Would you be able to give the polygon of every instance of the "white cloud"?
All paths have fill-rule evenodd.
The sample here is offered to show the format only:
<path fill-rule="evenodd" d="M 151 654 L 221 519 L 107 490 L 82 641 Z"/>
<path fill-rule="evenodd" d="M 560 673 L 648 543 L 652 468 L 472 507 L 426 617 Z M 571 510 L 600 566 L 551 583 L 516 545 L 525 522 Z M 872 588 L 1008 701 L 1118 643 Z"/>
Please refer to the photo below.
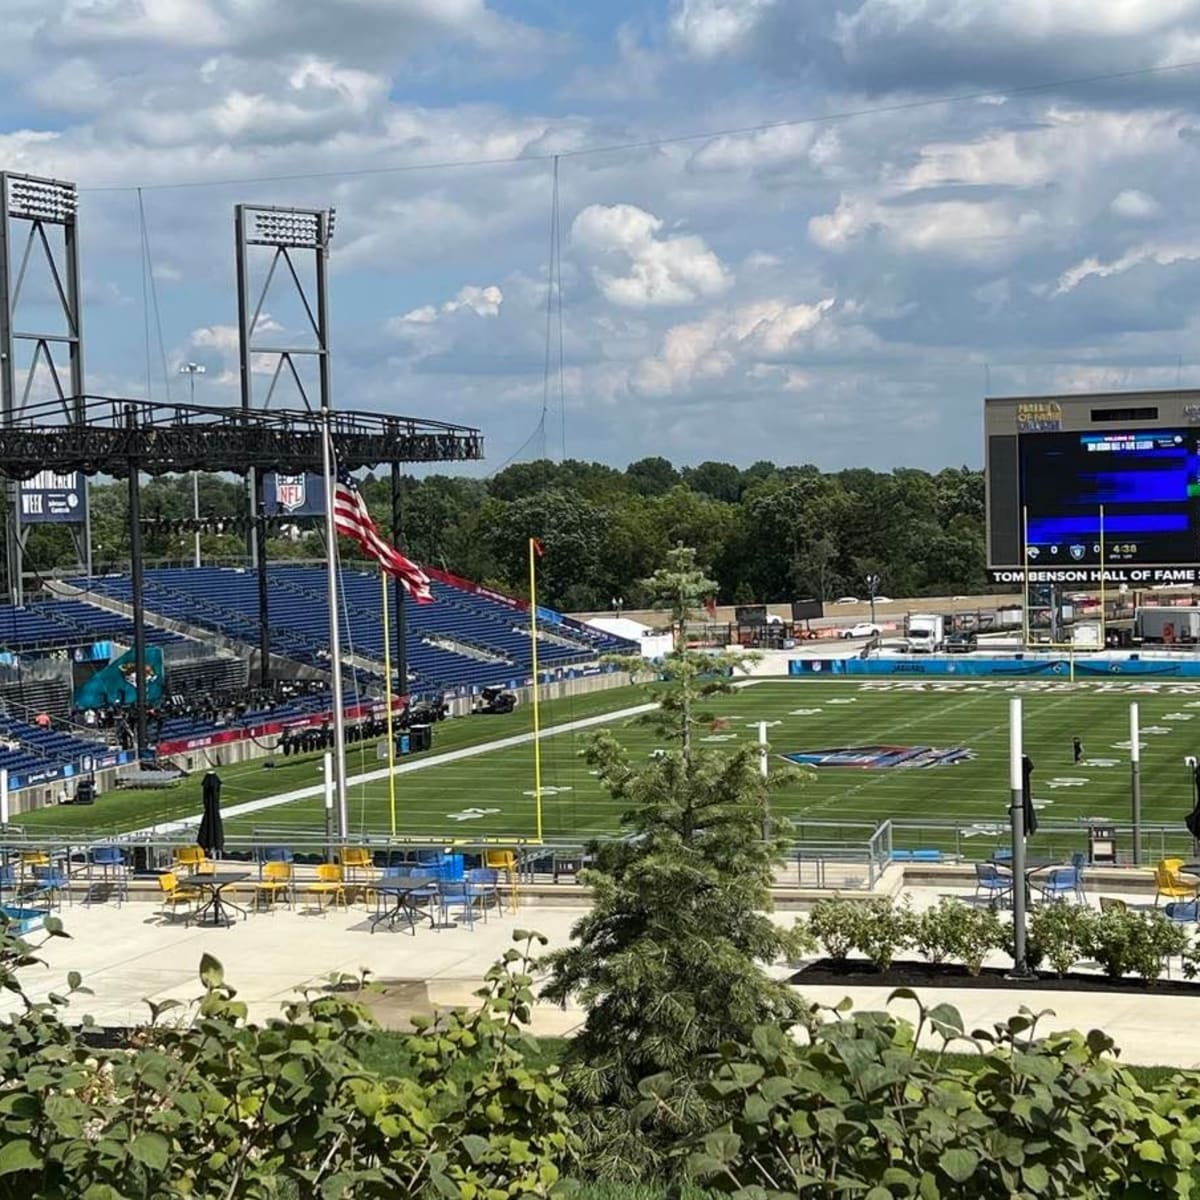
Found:
<path fill-rule="evenodd" d="M 1156 216 L 1160 211 L 1160 205 L 1153 195 L 1137 189 L 1125 189 L 1116 195 L 1110 205 L 1112 212 L 1119 216 L 1134 220 L 1144 220 Z"/>
<path fill-rule="evenodd" d="M 614 304 L 635 308 L 686 304 L 722 293 L 730 284 L 730 276 L 722 262 L 700 236 L 684 234 L 661 236 L 664 220 L 632 204 L 592 205 L 579 212 L 571 226 L 573 248 L 598 265 L 593 266 L 593 276 L 604 297 Z M 603 265 L 616 260 L 619 264 L 616 272 Z"/>
<path fill-rule="evenodd" d="M 815 216 L 808 222 L 809 236 L 818 247 L 831 252 L 844 253 L 876 237 L 898 252 L 934 253 L 965 260 L 981 260 L 1009 254 L 1027 245 L 1027 238 L 1043 231 L 1045 219 L 1034 209 L 1011 211 L 1004 202 L 935 201 L 893 207 L 872 199 L 843 195 L 832 213 Z"/>
<path fill-rule="evenodd" d="M 389 322 L 389 328 L 393 333 L 402 330 L 404 325 L 427 325 L 436 322 L 439 318 L 467 310 L 480 317 L 495 317 L 499 315 L 504 298 L 502 290 L 497 284 L 483 287 L 465 285 L 454 298 L 443 303 L 440 307 L 428 304 L 419 307 Z"/>
<path fill-rule="evenodd" d="M 1114 260 L 1105 262 L 1094 256 L 1090 256 L 1069 268 L 1061 274 L 1053 291 L 1054 296 L 1062 295 L 1074 290 L 1086 279 L 1092 277 L 1105 278 L 1121 274 L 1144 264 L 1170 266 L 1177 263 L 1200 260 L 1200 242 L 1193 241 L 1166 245 L 1150 243 L 1140 245 L 1131 249 Z"/>
<path fill-rule="evenodd" d="M 1181 18 L 1195 17 L 1200 10 L 1194 0 L 1046 0 L 1006 0 L 1005 4 L 986 0 L 866 0 L 855 12 L 838 17 L 838 40 L 851 55 L 863 41 L 880 39 L 911 31 L 937 33 L 965 41 L 1004 34 L 1031 41 L 1055 38 L 1085 37 L 1131 38 L 1168 29 Z"/>
<path fill-rule="evenodd" d="M 742 362 L 750 371 L 752 364 L 786 355 L 803 336 L 811 333 L 830 315 L 836 304 L 831 296 L 811 304 L 791 304 L 781 300 L 763 300 L 712 313 L 701 320 L 672 326 L 666 333 L 656 354 L 639 363 L 632 378 L 636 392 L 648 395 L 663 395 L 685 390 L 705 380 L 719 379 L 731 373 Z"/>
<path fill-rule="evenodd" d="M 776 0 L 677 0 L 670 24 L 672 35 L 690 55 L 700 59 L 708 59 L 741 50 L 764 14 L 775 6 Z"/>
<path fill-rule="evenodd" d="M 780 126 L 749 134 L 718 137 L 705 144 L 692 158 L 692 165 L 698 169 L 720 171 L 758 169 L 805 160 L 815 138 L 821 132 L 815 126 Z"/>

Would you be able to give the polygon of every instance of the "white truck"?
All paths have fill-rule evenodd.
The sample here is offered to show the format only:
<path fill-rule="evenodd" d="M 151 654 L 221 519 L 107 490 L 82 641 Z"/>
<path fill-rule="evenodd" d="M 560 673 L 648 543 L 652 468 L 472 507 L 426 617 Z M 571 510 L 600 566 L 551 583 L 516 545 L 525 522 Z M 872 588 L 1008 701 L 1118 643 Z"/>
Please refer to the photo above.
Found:
<path fill-rule="evenodd" d="M 906 636 L 910 642 L 910 653 L 932 653 L 941 648 L 945 640 L 945 619 L 942 615 L 928 614 L 911 614 L 907 620 Z"/>
<path fill-rule="evenodd" d="M 1200 641 L 1200 608 L 1188 607 L 1146 606 L 1137 608 L 1135 616 L 1135 634 L 1146 642 L 1159 642 L 1168 644 L 1184 642 L 1189 643 Z"/>

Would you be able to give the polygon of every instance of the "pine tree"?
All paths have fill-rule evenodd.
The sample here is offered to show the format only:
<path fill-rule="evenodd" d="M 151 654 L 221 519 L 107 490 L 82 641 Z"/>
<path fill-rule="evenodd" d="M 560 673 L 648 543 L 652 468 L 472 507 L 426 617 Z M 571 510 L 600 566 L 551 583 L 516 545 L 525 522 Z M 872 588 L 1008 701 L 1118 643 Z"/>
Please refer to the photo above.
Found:
<path fill-rule="evenodd" d="M 657 710 L 643 718 L 657 731 L 662 743 L 647 762 L 633 762 L 611 733 L 598 736 L 585 753 L 608 792 L 624 806 L 624 837 L 594 845 L 595 863 L 585 876 L 595 895 L 592 911 L 575 925 L 572 945 L 550 956 L 546 997 L 560 1002 L 575 996 L 587 1011 L 586 1024 L 567 1049 L 567 1074 L 581 1111 L 593 1171 L 632 1179 L 652 1170 L 670 1141 L 703 1121 L 706 1106 L 693 1086 L 706 1072 L 705 1058 L 728 1040 L 745 1040 L 763 1022 L 792 1023 L 804 1009 L 798 996 L 763 968 L 794 950 L 794 937 L 769 917 L 774 872 L 788 846 L 786 825 L 764 840 L 770 782 L 760 774 L 757 744 L 734 750 L 708 748 L 693 734 L 715 725 L 704 701 L 731 691 L 731 672 L 744 656 L 704 654 L 679 648 L 664 661 Z M 711 592 L 690 551 L 680 549 L 646 585 L 670 606 L 675 628 L 683 630 L 692 603 Z M 671 1111 L 653 1100 L 653 1077 L 667 1075 L 673 1082 Z"/>

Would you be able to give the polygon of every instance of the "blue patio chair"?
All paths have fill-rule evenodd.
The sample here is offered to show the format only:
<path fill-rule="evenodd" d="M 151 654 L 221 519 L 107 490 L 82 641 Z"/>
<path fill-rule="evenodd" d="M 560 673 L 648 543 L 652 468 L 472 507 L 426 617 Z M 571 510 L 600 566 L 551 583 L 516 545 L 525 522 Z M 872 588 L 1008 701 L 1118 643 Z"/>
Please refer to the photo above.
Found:
<path fill-rule="evenodd" d="M 292 863 L 294 859 L 292 850 L 286 846 L 269 846 L 262 849 L 261 856 L 261 862 Z"/>
<path fill-rule="evenodd" d="M 449 880 L 439 879 L 436 884 L 439 913 L 438 927 L 443 927 L 449 924 L 451 910 L 457 908 L 462 914 L 468 928 L 473 930 L 475 897 L 465 879 Z"/>
<path fill-rule="evenodd" d="M 92 850 L 89 857 L 89 879 L 87 897 L 89 903 L 93 897 L 93 891 L 96 881 L 92 872 L 98 868 L 102 876 L 99 882 L 106 886 L 113 885 L 119 903 L 121 899 L 127 897 L 127 866 L 125 856 L 122 850 L 115 846 L 99 846 Z"/>
<path fill-rule="evenodd" d="M 1034 875 L 1034 885 L 1046 900 L 1055 900 L 1071 895 L 1079 904 L 1086 904 L 1086 898 L 1082 886 L 1081 872 L 1075 866 L 1051 869 L 1041 881 Z"/>
<path fill-rule="evenodd" d="M 1004 904 L 1012 895 L 1012 877 L 1004 874 L 992 863 L 975 863 L 976 879 L 975 899 L 985 896 L 993 903 Z"/>
<path fill-rule="evenodd" d="M 29 897 L 34 900 L 43 899 L 52 907 L 61 907 L 63 891 L 68 891 L 69 880 L 65 872 L 54 866 L 33 866 L 32 871 L 32 884 L 28 891 Z"/>
<path fill-rule="evenodd" d="M 1197 923 L 1200 916 L 1200 903 L 1193 901 L 1181 901 L 1168 903 L 1163 910 L 1168 919 L 1178 924 L 1192 924 Z"/>
<path fill-rule="evenodd" d="M 466 871 L 466 881 L 468 889 L 479 900 L 481 912 L 486 923 L 488 905 L 493 903 L 498 914 L 502 909 L 502 902 L 499 887 L 499 871 L 493 868 L 479 868 Z"/>
<path fill-rule="evenodd" d="M 1013 855 L 1011 848 L 997 848 L 992 856 L 994 862 L 1011 862 Z"/>

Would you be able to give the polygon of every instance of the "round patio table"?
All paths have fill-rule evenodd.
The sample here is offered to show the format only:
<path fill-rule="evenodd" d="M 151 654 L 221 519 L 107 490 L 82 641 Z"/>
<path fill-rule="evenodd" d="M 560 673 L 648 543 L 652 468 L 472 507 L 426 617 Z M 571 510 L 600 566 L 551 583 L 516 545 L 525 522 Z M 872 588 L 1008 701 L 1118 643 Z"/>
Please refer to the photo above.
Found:
<path fill-rule="evenodd" d="M 196 912 L 195 917 L 198 923 L 230 926 L 233 922 L 228 910 L 235 910 L 245 918 L 247 914 L 244 908 L 223 897 L 223 893 L 226 888 L 250 878 L 250 872 L 214 872 L 207 874 L 198 874 L 188 879 L 187 885 L 208 892 L 210 897 Z"/>

